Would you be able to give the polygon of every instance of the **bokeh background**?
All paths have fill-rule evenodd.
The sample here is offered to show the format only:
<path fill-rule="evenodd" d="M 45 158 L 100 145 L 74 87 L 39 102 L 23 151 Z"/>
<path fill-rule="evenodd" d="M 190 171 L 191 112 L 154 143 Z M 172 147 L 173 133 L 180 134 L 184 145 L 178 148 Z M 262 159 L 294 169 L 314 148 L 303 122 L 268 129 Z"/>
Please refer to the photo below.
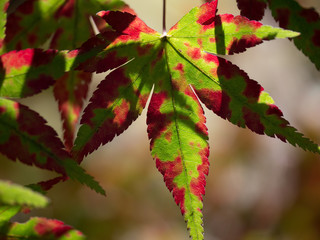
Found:
<path fill-rule="evenodd" d="M 320 239 L 320 157 L 284 143 L 277 139 L 257 135 L 246 129 L 241 129 L 222 119 L 205 109 L 209 134 L 210 154 L 210 171 L 207 182 L 203 213 L 206 240 L 316 240 Z M 34 210 L 26 215 L 20 215 L 18 220 L 23 221 L 34 215 L 59 219 L 83 232 L 92 240 L 177 240 L 188 239 L 188 233 L 183 218 L 170 193 L 166 188 L 161 175 L 155 168 L 155 163 L 151 157 L 146 129 L 146 109 L 141 117 L 131 125 L 127 131 L 86 158 L 82 166 L 99 181 L 106 191 L 107 197 L 100 196 L 90 189 L 72 181 L 59 184 L 49 191 L 50 206 L 42 210 Z M 320 73 L 298 49 L 287 39 L 266 42 L 238 55 L 226 57 L 247 72 L 250 77 L 260 83 L 273 98 L 291 124 L 310 138 L 320 144 Z M 0 179 L 8 179 L 21 184 L 29 184 L 45 180 L 56 175 L 49 172 L 7 160 L 4 156 L 0 156 Z M 53 99 L 52 88 L 42 94 L 20 101 L 40 113 L 61 136 L 61 124 L 57 104 Z M 158 31 L 162 31 L 162 0 L 127 0 L 127 2 L 147 24 Z M 167 4 L 167 28 L 174 24 L 193 7 L 201 4 L 201 0 L 169 0 Z M 218 14 L 226 13 L 239 14 L 235 0 L 220 0 L 218 7 Z M 299 1 L 305 7 L 313 6 L 320 12 L 320 0 Z M 278 26 L 268 10 L 262 22 L 269 25 Z M 90 89 L 91 94 L 100 80 L 104 78 L 103 74 L 96 77 Z"/>

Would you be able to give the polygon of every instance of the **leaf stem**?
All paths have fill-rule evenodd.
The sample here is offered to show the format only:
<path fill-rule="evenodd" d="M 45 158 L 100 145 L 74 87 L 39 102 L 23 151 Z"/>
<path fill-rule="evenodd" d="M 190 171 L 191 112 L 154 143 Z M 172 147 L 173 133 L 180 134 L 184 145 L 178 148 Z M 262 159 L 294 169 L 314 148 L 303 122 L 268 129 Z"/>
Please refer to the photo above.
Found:
<path fill-rule="evenodd" d="M 166 36 L 166 32 L 167 34 L 166 29 L 166 0 L 163 0 L 163 20 L 162 18 L 163 22 L 162 21 L 163 25 L 163 36 Z"/>

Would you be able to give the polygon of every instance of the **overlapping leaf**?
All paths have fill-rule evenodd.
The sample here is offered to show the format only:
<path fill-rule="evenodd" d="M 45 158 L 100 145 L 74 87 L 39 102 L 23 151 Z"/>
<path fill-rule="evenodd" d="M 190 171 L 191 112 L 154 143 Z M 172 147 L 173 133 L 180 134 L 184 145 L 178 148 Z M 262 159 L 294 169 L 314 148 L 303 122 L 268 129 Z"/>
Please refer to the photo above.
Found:
<path fill-rule="evenodd" d="M 320 16 L 314 8 L 303 8 L 294 0 L 237 0 L 239 9 L 241 10 L 241 15 L 248 17 L 250 19 L 260 20 L 264 14 L 264 10 L 267 4 L 271 10 L 273 16 L 279 23 L 280 27 L 302 33 L 299 37 L 294 38 L 293 41 L 297 48 L 303 52 L 315 65 L 318 70 L 320 70 L 320 22 Z"/>
<path fill-rule="evenodd" d="M 297 2 L 290 0 L 268 0 L 268 3 L 274 17 L 279 23 L 280 27 L 300 32 L 302 36 L 292 39 L 297 48 L 301 50 L 315 65 L 318 70 L 320 70 L 320 17 L 318 13 L 312 8 L 307 9 L 300 6 Z"/>
<path fill-rule="evenodd" d="M 119 0 L 51 0 L 47 1 L 41 0 L 30 0 L 23 3 L 13 12 L 9 15 L 7 25 L 7 36 L 4 47 L 7 51 L 15 49 L 17 50 L 30 47 L 40 47 L 52 35 L 48 45 L 52 49 L 74 49 L 80 46 L 84 41 L 93 36 L 93 29 L 90 22 L 90 17 L 95 15 L 100 10 L 118 9 L 126 7 L 123 1 Z M 83 101 L 87 94 L 88 88 L 91 81 L 92 74 L 72 71 L 58 79 L 57 84 L 54 85 L 54 95 L 59 104 L 59 108 L 63 122 L 64 135 L 65 145 L 68 151 L 71 149 L 73 143 L 76 125 L 83 105 Z"/>
<path fill-rule="evenodd" d="M 5 51 L 16 50 L 33 47 L 38 47 L 45 43 L 54 32 L 54 34 L 49 43 L 52 49 L 73 49 L 77 47 L 91 36 L 93 31 L 90 24 L 89 17 L 96 14 L 100 10 L 118 9 L 123 7 L 126 5 L 120 0 L 45 0 L 30 0 L 24 2 L 8 16 L 6 32 L 7 35 L 5 41 Z"/>
<path fill-rule="evenodd" d="M 37 167 L 53 171 L 69 177 L 87 185 L 100 193 L 104 194 L 104 190 L 100 187 L 98 183 L 94 181 L 92 177 L 86 174 L 82 168 L 73 160 L 68 152 L 64 148 L 62 143 L 53 129 L 47 125 L 45 120 L 35 112 L 31 110 L 27 107 L 17 102 L 1 98 L 0 99 L 0 153 L 4 154 L 10 159 L 14 161 L 17 159 L 26 164 L 31 165 L 36 165 Z"/>
<path fill-rule="evenodd" d="M 158 170 L 163 174 L 167 187 L 171 191 L 184 216 L 193 239 L 202 239 L 202 197 L 205 191 L 205 176 L 208 172 L 209 164 L 208 160 L 209 150 L 207 142 L 207 133 L 204 114 L 198 99 L 218 115 L 241 127 L 247 127 L 256 133 L 274 136 L 310 151 L 319 153 L 318 145 L 305 138 L 285 120 L 271 98 L 258 83 L 250 79 L 247 74 L 231 63 L 212 54 L 231 54 L 241 52 L 250 47 L 275 38 L 294 37 L 297 33 L 267 26 L 240 16 L 224 15 L 215 15 L 217 0 L 192 10 L 173 27 L 166 36 L 162 36 L 148 27 L 137 17 L 131 14 L 122 12 L 100 12 L 99 14 L 113 29 L 118 36 L 99 53 L 94 57 L 79 64 L 78 68 L 90 72 L 104 72 L 119 66 L 100 83 L 84 113 L 73 151 L 79 162 L 88 154 L 120 134 L 136 119 L 143 109 L 153 85 L 154 88 L 147 114 L 147 122 L 152 154 L 155 159 Z M 91 47 L 99 48 L 103 33 L 85 43 L 79 50 L 82 54 L 90 51 Z"/>

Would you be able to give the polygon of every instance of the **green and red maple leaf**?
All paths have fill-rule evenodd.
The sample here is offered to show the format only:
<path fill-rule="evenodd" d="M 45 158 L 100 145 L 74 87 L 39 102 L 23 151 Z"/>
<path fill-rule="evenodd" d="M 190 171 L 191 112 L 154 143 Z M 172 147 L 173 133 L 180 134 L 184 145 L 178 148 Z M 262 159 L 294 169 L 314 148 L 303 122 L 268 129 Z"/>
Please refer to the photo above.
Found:
<path fill-rule="evenodd" d="M 115 31 L 106 32 L 90 40 L 80 49 L 78 57 L 85 53 L 87 49 L 98 49 L 100 41 L 104 43 L 101 47 L 101 51 L 79 65 L 77 69 L 98 73 L 110 70 L 117 66 L 123 65 L 112 71 L 98 86 L 83 114 L 79 131 L 73 149 L 74 156 L 80 161 L 85 156 L 123 132 L 141 113 L 146 106 L 147 98 L 151 98 L 147 114 L 148 132 L 152 154 L 168 188 L 172 193 L 184 216 L 193 239 L 202 239 L 202 197 L 205 192 L 205 177 L 208 173 L 209 164 L 208 160 L 209 150 L 204 115 L 199 100 L 219 116 L 241 127 L 246 127 L 259 134 L 266 134 L 314 152 L 319 152 L 318 145 L 305 138 L 287 123 L 271 98 L 258 83 L 248 77 L 246 73 L 231 63 L 213 54 L 229 54 L 241 52 L 266 40 L 285 37 L 295 37 L 297 33 L 263 25 L 240 16 L 235 17 L 229 14 L 215 15 L 217 0 L 192 10 L 163 36 L 148 27 L 137 17 L 128 13 L 118 12 L 100 12 L 99 14 Z"/>
<path fill-rule="evenodd" d="M 90 39 L 79 48 L 69 52 L 65 51 L 30 49 L 9 52 L 1 56 L 4 76 L 1 90 L 2 96 L 11 97 L 16 90 L 15 81 L 20 87 L 20 91 L 34 81 L 49 78 L 53 81 L 69 71 L 80 70 L 99 73 L 112 70 L 98 86 L 85 110 L 81 120 L 81 125 L 71 152 L 73 157 L 80 163 L 84 157 L 126 130 L 141 113 L 150 98 L 147 114 L 147 121 L 151 152 L 168 188 L 172 193 L 184 216 L 193 239 L 203 239 L 202 214 L 202 198 L 205 192 L 206 177 L 209 167 L 209 150 L 207 129 L 205 125 L 206 120 L 200 102 L 219 116 L 240 127 L 246 127 L 257 133 L 275 137 L 312 152 L 320 153 L 319 146 L 297 132 L 283 117 L 282 113 L 271 98 L 256 81 L 250 79 L 246 73 L 235 65 L 217 55 L 228 55 L 241 52 L 266 40 L 277 38 L 295 37 L 299 33 L 263 25 L 241 16 L 235 16 L 228 14 L 216 15 L 217 1 L 213 1 L 193 9 L 164 35 L 157 33 L 136 16 L 127 12 L 113 11 L 102 11 L 98 14 L 108 25 L 103 32 Z M 8 134 L 8 139 L 21 129 L 19 121 Z M 14 102 L 11 108 L 13 122 L 17 121 Z M 35 93 L 41 91 L 42 87 L 35 87 Z M 5 102 L 2 113 L 8 112 Z M 55 71 L 49 72 L 52 65 L 56 66 Z M 50 160 L 44 160 L 45 167 Z M 25 80 L 19 85 L 20 78 Z M 37 59 L 45 59 L 44 63 Z"/>

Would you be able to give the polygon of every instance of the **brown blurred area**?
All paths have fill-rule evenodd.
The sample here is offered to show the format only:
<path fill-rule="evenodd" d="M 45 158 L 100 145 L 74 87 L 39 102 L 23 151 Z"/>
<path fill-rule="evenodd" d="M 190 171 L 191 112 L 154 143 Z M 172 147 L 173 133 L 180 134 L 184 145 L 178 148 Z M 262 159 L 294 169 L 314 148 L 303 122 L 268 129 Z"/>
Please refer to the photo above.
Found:
<path fill-rule="evenodd" d="M 210 172 L 207 178 L 206 194 L 204 198 L 204 223 L 206 240 L 320 240 L 320 157 L 284 143 L 277 139 L 257 135 L 246 129 L 241 129 L 222 119 L 205 109 L 210 141 Z M 161 175 L 156 169 L 149 151 L 149 143 L 146 130 L 146 109 L 141 117 L 124 133 L 86 158 L 82 166 L 99 181 L 106 191 L 107 197 L 101 196 L 84 186 L 72 181 L 59 184 L 49 191 L 50 206 L 43 210 L 33 210 L 30 214 L 19 216 L 22 220 L 34 215 L 56 218 L 84 232 L 90 240 L 177 240 L 188 239 L 188 233 L 183 218 L 170 193 L 166 188 Z M 320 144 L 320 73 L 298 49 L 287 39 L 279 39 L 264 43 L 238 55 L 226 57 L 247 72 L 250 77 L 259 82 L 272 97 L 283 112 L 286 119 L 301 132 Z M 18 163 L 14 163 L 0 156 L 0 179 L 8 179 L 21 184 L 30 184 L 56 176 L 51 173 Z M 38 95 L 21 101 L 40 113 L 61 135 L 61 124 L 57 105 L 50 90 Z M 149 26 L 161 32 L 162 12 L 162 1 L 158 0 L 147 1 L 137 0 L 126 1 Z M 167 8 L 168 19 L 167 26 L 171 26 L 193 7 L 200 4 L 201 0 L 169 0 Z M 226 13 L 239 14 L 235 0 L 220 0 L 218 14 Z M 268 10 L 262 22 L 269 25 L 277 26 Z M 319 11 L 320 4 L 318 0 L 302 2 L 305 7 L 315 6 Z M 99 81 L 103 78 L 103 74 L 96 77 L 96 81 L 91 87 L 91 93 Z"/>

